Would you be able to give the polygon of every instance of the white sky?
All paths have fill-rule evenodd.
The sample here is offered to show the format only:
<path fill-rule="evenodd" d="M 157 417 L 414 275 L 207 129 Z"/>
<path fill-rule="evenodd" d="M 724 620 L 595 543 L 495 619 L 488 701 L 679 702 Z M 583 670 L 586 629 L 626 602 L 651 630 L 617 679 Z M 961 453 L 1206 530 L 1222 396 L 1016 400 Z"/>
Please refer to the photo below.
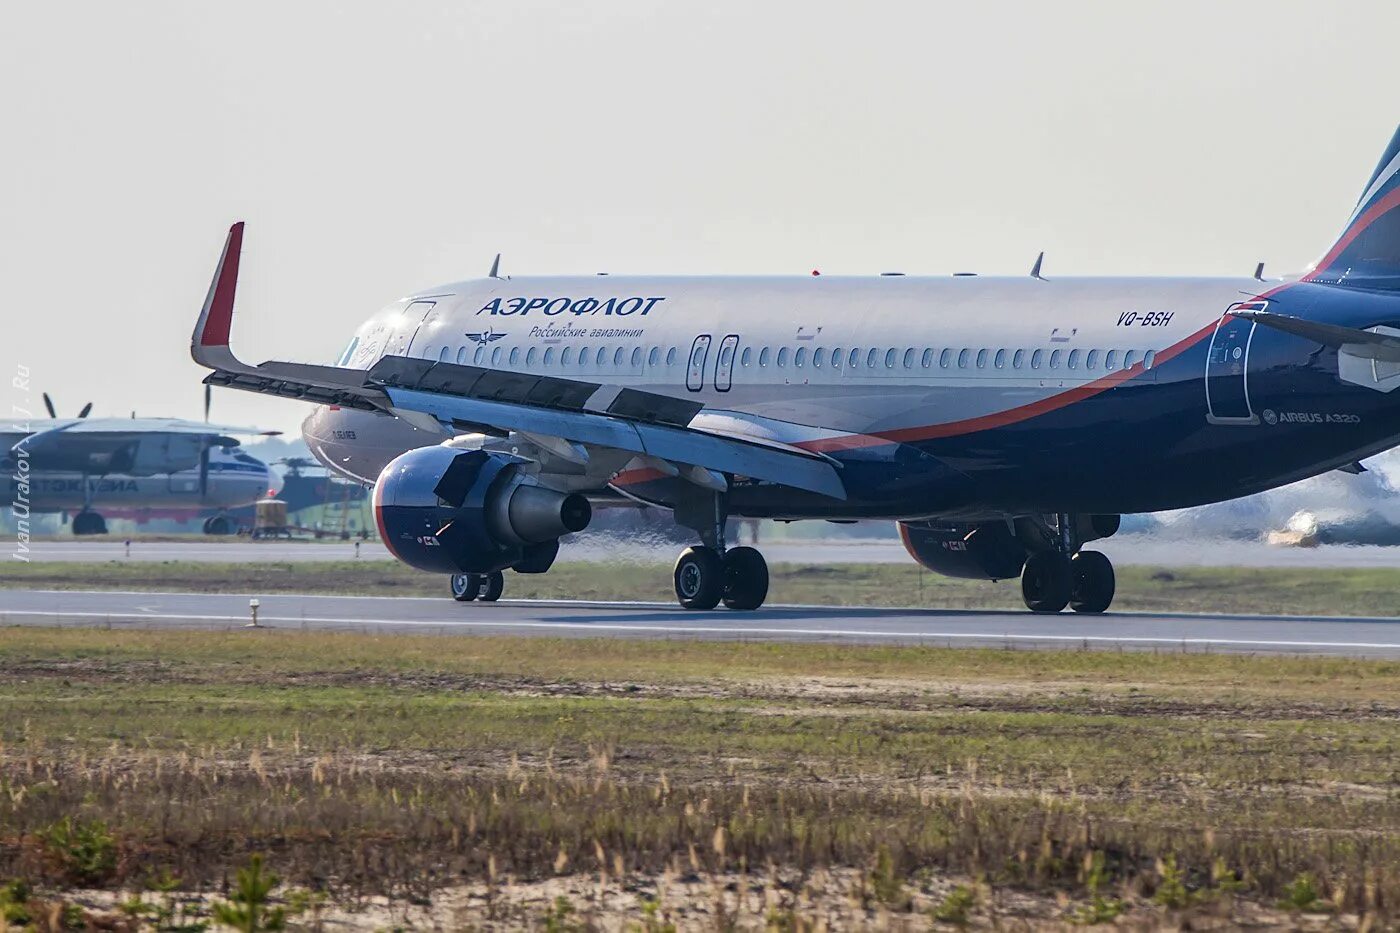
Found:
<path fill-rule="evenodd" d="M 1047 274 L 1246 274 L 1262 258 L 1274 273 L 1300 269 L 1328 246 L 1400 119 L 1400 4 L 1392 2 L 1010 2 L 404 3 L 24 3 L 7 2 L 0 39 L 0 282 L 7 318 L 0 377 L 24 363 L 67 415 L 92 398 L 98 414 L 199 416 L 202 371 L 188 359 L 188 336 L 229 223 L 248 220 L 233 347 L 247 359 L 330 360 L 364 316 L 410 290 L 484 274 L 498 249 L 506 272 L 947 272 L 1022 273 L 1044 248 Z M 218 391 L 215 420 L 295 430 L 306 410 L 298 403 Z"/>

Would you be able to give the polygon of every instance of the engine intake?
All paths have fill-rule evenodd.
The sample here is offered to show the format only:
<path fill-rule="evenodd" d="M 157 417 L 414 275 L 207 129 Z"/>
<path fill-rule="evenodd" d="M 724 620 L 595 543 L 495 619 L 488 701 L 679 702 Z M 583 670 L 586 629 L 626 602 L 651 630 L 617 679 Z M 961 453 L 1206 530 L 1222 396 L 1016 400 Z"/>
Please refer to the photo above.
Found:
<path fill-rule="evenodd" d="M 524 461 L 499 453 L 436 446 L 413 449 L 392 460 L 382 471 L 375 485 L 374 510 L 381 538 L 394 557 L 418 569 L 436 573 L 488 573 L 521 564 L 532 568 L 552 562 L 554 548 L 547 547 L 562 535 L 585 530 L 591 519 L 591 506 L 584 497 L 539 486 L 523 469 Z"/>

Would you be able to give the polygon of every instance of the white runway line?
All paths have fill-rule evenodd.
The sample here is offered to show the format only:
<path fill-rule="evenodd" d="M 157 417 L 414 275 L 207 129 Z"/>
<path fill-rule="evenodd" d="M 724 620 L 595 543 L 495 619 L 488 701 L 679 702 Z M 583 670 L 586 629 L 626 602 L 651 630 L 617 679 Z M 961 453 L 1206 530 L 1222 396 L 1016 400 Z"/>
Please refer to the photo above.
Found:
<path fill-rule="evenodd" d="M 345 626 L 405 626 L 425 628 L 516 628 L 576 631 L 745 636 L 785 636 L 906 640 L 962 640 L 1152 645 L 1175 646 L 1379 650 L 1400 650 L 1400 643 L 1344 642 L 1214 638 L 1030 634 L 951 632 L 892 632 L 875 630 L 731 627 L 694 625 L 677 626 L 616 623 L 439 620 L 369 619 L 349 619 L 325 617 L 283 617 L 260 617 L 260 624 L 279 623 Z M 141 621 L 160 620 L 226 623 L 232 625 L 245 625 L 248 617 L 219 615 L 113 613 L 19 610 L 3 612 L 0 617 L 23 616 Z"/>

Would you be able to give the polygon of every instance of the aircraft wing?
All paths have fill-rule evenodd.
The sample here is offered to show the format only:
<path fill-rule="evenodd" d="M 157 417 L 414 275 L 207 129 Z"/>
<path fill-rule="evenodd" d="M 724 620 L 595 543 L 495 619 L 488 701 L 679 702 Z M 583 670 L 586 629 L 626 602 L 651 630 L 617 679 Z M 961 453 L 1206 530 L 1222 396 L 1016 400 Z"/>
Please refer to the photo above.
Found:
<path fill-rule="evenodd" d="M 703 406 L 698 402 L 611 385 L 396 356 L 384 357 L 368 370 L 268 361 L 254 367 L 237 359 L 228 348 L 244 224 L 232 226 L 192 338 L 191 353 L 196 362 L 212 370 L 205 383 L 321 403 L 391 413 L 415 424 L 445 425 L 463 432 L 502 434 L 517 432 L 531 438 L 551 439 L 585 447 L 593 447 L 649 457 L 663 469 L 708 487 L 724 481 L 717 474 L 740 476 L 845 499 L 845 491 L 834 462 L 823 455 L 785 445 L 690 427 Z"/>
<path fill-rule="evenodd" d="M 1251 321 L 1341 350 L 1357 357 L 1400 363 L 1400 337 L 1388 334 L 1313 321 L 1272 312 L 1239 310 L 1230 312 L 1231 316 Z"/>

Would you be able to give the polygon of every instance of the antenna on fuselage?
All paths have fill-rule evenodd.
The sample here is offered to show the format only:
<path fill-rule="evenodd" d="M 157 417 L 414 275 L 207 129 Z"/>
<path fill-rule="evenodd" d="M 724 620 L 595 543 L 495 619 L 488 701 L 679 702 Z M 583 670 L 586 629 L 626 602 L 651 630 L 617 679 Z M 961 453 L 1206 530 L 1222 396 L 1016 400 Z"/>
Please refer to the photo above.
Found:
<path fill-rule="evenodd" d="M 1265 263 L 1261 261 L 1257 265 L 1254 274 L 1254 279 L 1261 281 L 1264 279 L 1264 275 Z"/>
<path fill-rule="evenodd" d="M 497 253 L 493 261 L 488 275 L 492 278 L 500 278 L 499 274 L 499 266 L 501 257 L 501 253 Z"/>
<path fill-rule="evenodd" d="M 1038 255 L 1030 273 L 1031 277 L 1044 281 L 1045 280 L 1041 273 L 1042 264 L 1045 254 L 1042 250 Z"/>

